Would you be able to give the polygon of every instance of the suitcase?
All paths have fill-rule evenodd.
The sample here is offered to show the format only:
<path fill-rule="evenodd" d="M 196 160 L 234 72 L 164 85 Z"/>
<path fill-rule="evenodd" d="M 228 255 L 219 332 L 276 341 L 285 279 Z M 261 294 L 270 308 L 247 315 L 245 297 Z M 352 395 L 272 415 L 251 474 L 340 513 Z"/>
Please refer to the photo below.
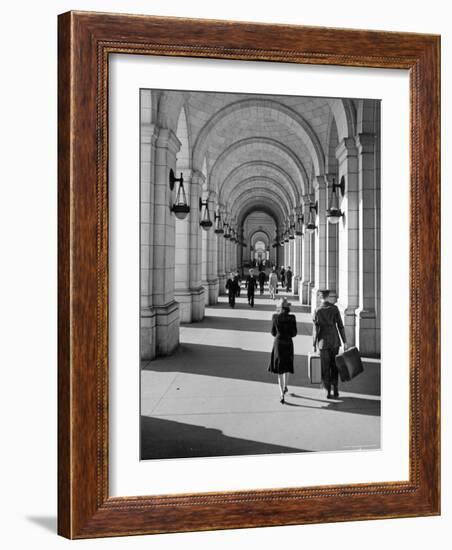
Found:
<path fill-rule="evenodd" d="M 361 359 L 359 351 L 356 347 L 352 347 L 336 357 L 336 365 L 338 369 L 342 381 L 346 381 L 347 379 L 342 378 L 341 370 L 346 378 L 347 374 L 349 380 L 354 378 L 364 371 L 363 365 Z"/>
<path fill-rule="evenodd" d="M 340 354 L 336 356 L 335 360 L 336 366 L 338 370 L 339 376 L 342 382 L 346 382 L 351 380 L 351 376 L 342 354 Z"/>
<path fill-rule="evenodd" d="M 311 384 L 320 384 L 322 380 L 321 379 L 321 369 L 320 354 L 311 352 L 308 355 L 308 378 Z"/>

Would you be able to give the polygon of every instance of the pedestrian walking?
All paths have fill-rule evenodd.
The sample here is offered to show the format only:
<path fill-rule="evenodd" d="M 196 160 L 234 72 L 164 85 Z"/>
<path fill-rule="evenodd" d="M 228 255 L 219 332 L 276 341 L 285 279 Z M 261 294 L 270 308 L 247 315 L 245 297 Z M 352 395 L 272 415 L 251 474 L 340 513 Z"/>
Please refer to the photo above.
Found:
<path fill-rule="evenodd" d="M 236 282 L 234 273 L 230 273 L 229 277 L 226 283 L 226 289 L 228 293 L 228 298 L 230 307 L 233 308 L 235 307 L 235 300 L 237 292 L 237 282 Z"/>
<path fill-rule="evenodd" d="M 293 275 L 290 266 L 289 266 L 285 274 L 286 284 L 286 290 L 288 293 L 291 292 L 292 288 L 292 277 Z"/>
<path fill-rule="evenodd" d="M 267 279 L 265 271 L 261 270 L 263 271 L 260 271 L 258 276 L 260 291 L 260 295 L 263 295 L 264 293 L 264 287 L 266 279 Z"/>
<path fill-rule="evenodd" d="M 278 282 L 278 278 L 275 267 L 273 267 L 271 273 L 269 277 L 269 287 L 270 297 L 274 300 L 275 300 L 277 292 Z"/>
<path fill-rule="evenodd" d="M 241 280 L 240 275 L 238 271 L 235 272 L 234 280 L 236 283 L 236 297 L 240 297 L 241 285 Z"/>
<path fill-rule="evenodd" d="M 257 287 L 257 279 L 255 275 L 254 276 L 254 271 L 255 270 L 251 269 L 249 271 L 249 275 L 247 276 L 246 283 L 248 303 L 251 307 L 254 307 L 254 301 L 255 291 Z"/>
<path fill-rule="evenodd" d="M 280 272 L 281 286 L 284 287 L 285 285 L 285 271 L 284 266 L 282 266 Z"/>
<path fill-rule="evenodd" d="M 321 302 L 320 306 L 316 309 L 313 318 L 313 347 L 315 352 L 318 348 L 320 353 L 321 371 L 322 382 L 327 392 L 327 399 L 339 398 L 338 385 L 338 371 L 335 360 L 341 344 L 341 338 L 345 349 L 347 349 L 346 337 L 343 322 L 338 307 L 329 301 L 330 290 L 319 290 Z M 335 392 L 331 395 L 331 388 Z"/>
<path fill-rule="evenodd" d="M 272 322 L 271 334 L 275 337 L 268 371 L 278 375 L 278 383 L 280 391 L 280 403 L 285 404 L 285 395 L 288 390 L 288 379 L 289 373 L 294 373 L 294 353 L 293 338 L 297 333 L 297 328 L 295 315 L 290 314 L 290 304 L 285 297 L 280 303 L 278 308 L 278 312 L 273 315 Z"/>

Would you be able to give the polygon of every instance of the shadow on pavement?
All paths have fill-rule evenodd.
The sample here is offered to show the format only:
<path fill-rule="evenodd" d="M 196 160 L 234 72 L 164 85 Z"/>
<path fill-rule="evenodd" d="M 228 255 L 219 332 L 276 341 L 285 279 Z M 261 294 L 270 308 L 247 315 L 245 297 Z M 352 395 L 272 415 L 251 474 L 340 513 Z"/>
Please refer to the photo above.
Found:
<path fill-rule="evenodd" d="M 311 452 L 306 450 L 231 437 L 225 435 L 221 430 L 192 425 L 160 418 L 141 416 L 141 460 L 155 459 L 201 457 L 227 456 Z"/>
<path fill-rule="evenodd" d="M 277 384 L 277 376 L 267 371 L 271 353 L 267 351 L 260 352 L 224 347 L 195 344 L 181 344 L 172 355 L 158 358 L 148 362 L 143 362 L 142 370 L 161 372 L 175 372 L 197 374 L 208 376 Z M 378 396 L 380 395 L 380 366 L 375 364 L 369 365 L 364 364 L 365 372 L 351 381 L 339 384 L 339 391 Z M 320 384 L 311 384 L 308 378 L 307 355 L 295 355 L 295 373 L 289 377 L 289 386 L 301 387 L 320 388 Z M 318 397 L 323 398 L 324 389 L 322 389 Z"/>
<path fill-rule="evenodd" d="M 232 317 L 232 318 L 210 315 L 206 315 L 204 319 L 195 323 L 184 324 L 180 325 L 183 326 L 195 329 L 206 329 L 208 328 L 220 330 L 231 330 L 248 331 L 270 333 L 271 329 L 271 314 L 269 314 L 269 320 L 260 320 L 237 318 Z M 312 325 L 298 322 L 297 325 L 298 335 L 312 335 Z"/>

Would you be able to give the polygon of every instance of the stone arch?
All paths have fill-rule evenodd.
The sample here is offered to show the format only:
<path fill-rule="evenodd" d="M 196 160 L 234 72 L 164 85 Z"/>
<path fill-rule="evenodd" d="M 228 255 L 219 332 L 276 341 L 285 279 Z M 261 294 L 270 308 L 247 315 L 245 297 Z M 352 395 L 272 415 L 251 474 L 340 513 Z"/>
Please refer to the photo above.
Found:
<path fill-rule="evenodd" d="M 275 192 L 265 187 L 256 187 L 252 188 L 253 189 L 245 188 L 239 192 L 236 196 L 234 196 L 230 204 L 231 211 L 235 212 L 239 212 L 240 205 L 243 201 L 248 199 L 252 199 L 252 197 L 267 197 L 268 199 L 278 203 L 281 211 L 287 217 L 291 210 L 291 203 L 285 201 L 283 196 L 275 194 Z"/>
<path fill-rule="evenodd" d="M 295 204 L 291 196 L 284 187 L 277 181 L 267 177 L 254 176 L 240 181 L 228 195 L 228 201 L 231 205 L 235 204 L 237 198 L 246 190 L 250 188 L 245 186 L 252 185 L 251 190 L 255 191 L 260 190 L 267 190 L 275 193 L 275 198 L 284 202 L 290 210 L 290 206 Z M 267 185 L 261 185 L 263 184 L 269 184 Z"/>
<path fill-rule="evenodd" d="M 215 161 L 211 171 L 211 185 L 215 186 L 216 179 L 217 175 L 221 174 L 221 168 L 227 161 L 228 156 L 241 149 L 256 145 L 266 148 L 270 151 L 273 150 L 285 158 L 299 175 L 303 195 L 308 186 L 309 179 L 306 170 L 304 166 L 296 154 L 288 147 L 284 144 L 274 139 L 263 137 L 256 137 L 254 138 L 248 138 L 237 141 L 224 150 Z"/>
<path fill-rule="evenodd" d="M 271 173 L 270 179 L 276 181 L 280 181 L 276 178 L 281 178 L 282 182 L 287 183 L 287 189 L 291 191 L 292 201 L 297 204 L 301 202 L 302 193 L 300 188 L 296 184 L 290 174 L 278 165 L 270 161 L 258 160 L 254 160 L 245 162 L 233 169 L 224 180 L 222 188 L 224 194 L 230 182 L 237 178 L 238 181 L 245 181 L 255 176 L 248 176 L 249 173 L 257 172 L 261 175 L 265 176 L 269 173 Z M 241 172 L 245 172 L 246 176 L 242 176 Z"/>
<path fill-rule="evenodd" d="M 265 243 L 268 250 L 269 249 L 271 245 L 272 241 L 271 237 L 265 229 L 259 229 L 255 231 L 249 236 L 249 238 L 251 246 L 255 246 L 254 245 L 258 240 L 262 240 L 266 242 Z"/>
<path fill-rule="evenodd" d="M 352 100 L 335 98 L 328 101 L 335 120 L 339 142 L 348 137 L 354 137 L 356 130 L 356 112 Z"/>
<path fill-rule="evenodd" d="M 281 227 L 285 218 L 285 214 L 279 205 L 275 204 L 275 201 L 266 196 L 260 196 L 258 197 L 252 197 L 245 199 L 237 213 L 236 217 L 238 226 L 242 226 L 244 221 L 248 215 L 254 211 L 261 211 L 267 213 L 275 222 L 277 228 Z"/>
<path fill-rule="evenodd" d="M 289 107 L 275 100 L 267 98 L 251 98 L 249 99 L 243 99 L 229 104 L 222 108 L 209 119 L 199 133 L 193 148 L 193 165 L 198 166 L 201 161 L 212 133 L 213 133 L 218 125 L 228 123 L 240 111 L 248 110 L 252 109 L 256 113 L 259 111 L 265 115 L 265 111 L 275 113 L 278 120 L 284 124 L 300 137 L 301 141 L 306 145 L 317 175 L 324 174 L 324 157 L 323 150 L 317 135 L 306 120 L 300 114 Z"/>
<path fill-rule="evenodd" d="M 328 125 L 327 139 L 326 144 L 326 161 L 325 166 L 327 174 L 336 174 L 338 170 L 338 163 L 336 155 L 336 149 L 339 142 L 336 120 L 333 114 L 331 113 Z"/>
<path fill-rule="evenodd" d="M 177 170 L 190 169 L 190 161 L 191 157 L 190 150 L 190 142 L 189 129 L 187 117 L 185 107 L 183 104 L 180 109 L 176 127 L 176 135 L 180 142 L 181 146 L 176 156 L 177 158 Z"/>

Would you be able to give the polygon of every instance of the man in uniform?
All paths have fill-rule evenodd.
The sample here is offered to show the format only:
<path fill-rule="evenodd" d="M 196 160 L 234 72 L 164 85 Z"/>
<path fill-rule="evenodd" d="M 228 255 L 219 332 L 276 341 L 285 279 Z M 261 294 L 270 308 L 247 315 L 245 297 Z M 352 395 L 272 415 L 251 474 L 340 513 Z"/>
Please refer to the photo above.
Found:
<path fill-rule="evenodd" d="M 321 304 L 315 311 L 313 318 L 313 347 L 315 352 L 318 348 L 320 353 L 321 369 L 321 375 L 323 384 L 327 392 L 327 399 L 339 398 L 338 385 L 338 371 L 336 366 L 335 359 L 341 345 L 341 338 L 346 350 L 347 347 L 346 337 L 344 327 L 339 310 L 336 305 L 329 301 L 329 290 L 319 290 L 321 300 Z M 332 386 L 334 392 L 332 397 L 331 392 Z"/>
<path fill-rule="evenodd" d="M 246 281 L 247 294 L 248 300 L 248 304 L 252 307 L 254 307 L 254 299 L 255 291 L 257 287 L 257 279 L 254 274 L 254 270 L 250 268 Z"/>

